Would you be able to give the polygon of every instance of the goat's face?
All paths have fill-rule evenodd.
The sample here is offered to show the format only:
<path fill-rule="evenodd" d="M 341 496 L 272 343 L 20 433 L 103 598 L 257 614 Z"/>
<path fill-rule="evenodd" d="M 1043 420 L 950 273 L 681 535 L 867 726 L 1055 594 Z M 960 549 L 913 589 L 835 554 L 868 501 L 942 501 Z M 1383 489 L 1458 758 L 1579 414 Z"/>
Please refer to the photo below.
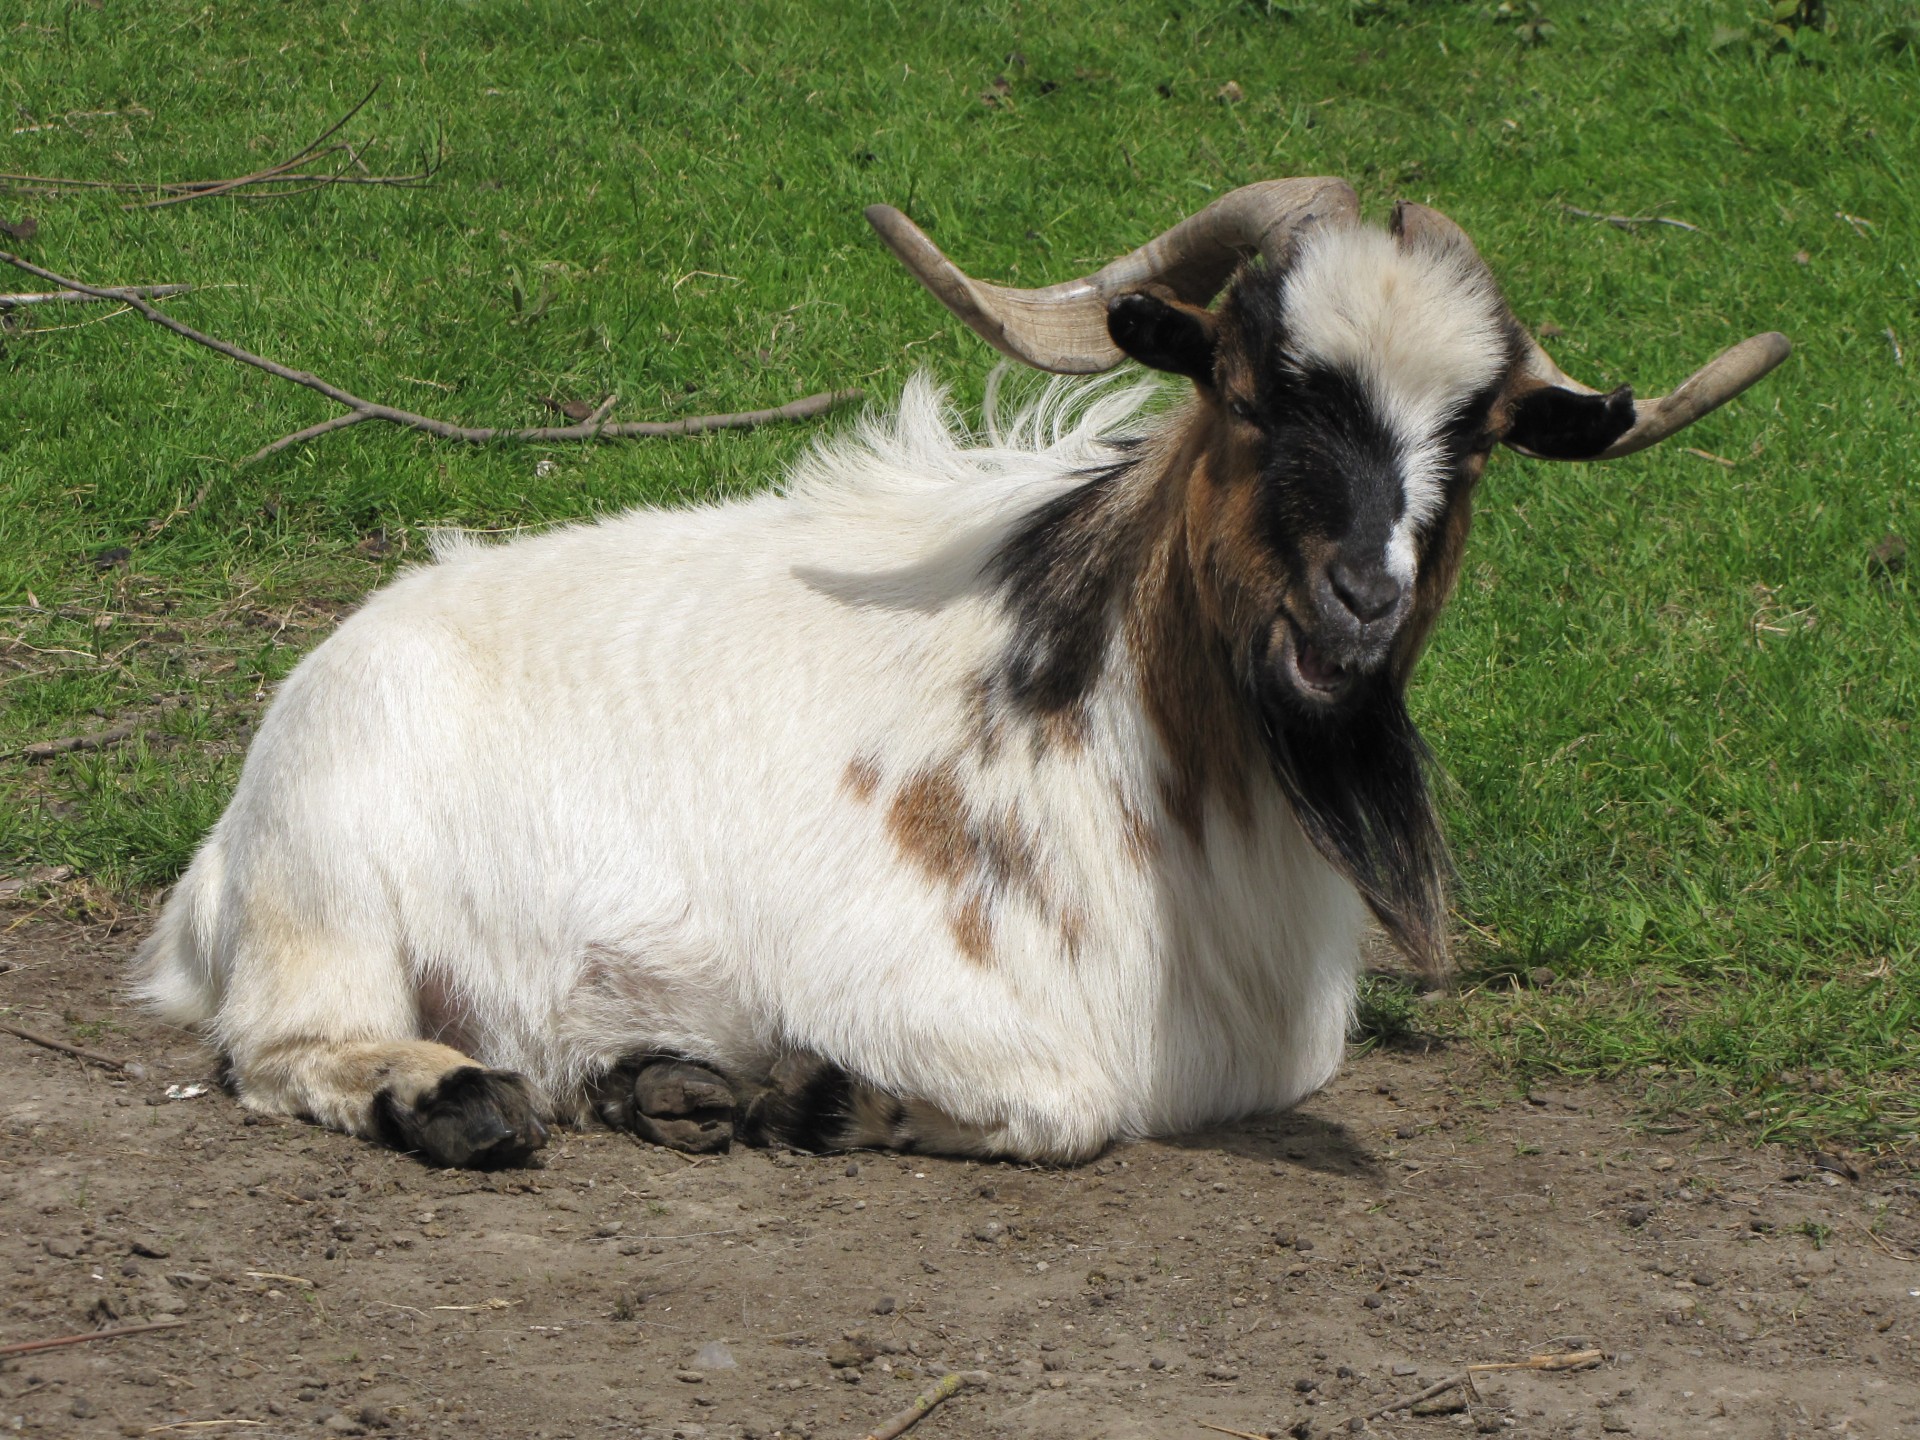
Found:
<path fill-rule="evenodd" d="M 1509 430 L 1522 338 L 1484 265 L 1471 250 L 1415 244 L 1368 226 L 1309 230 L 1280 262 L 1243 268 L 1215 313 L 1148 291 L 1117 298 L 1108 312 L 1113 339 L 1136 360 L 1195 379 L 1205 437 L 1191 537 L 1198 574 L 1217 589 L 1219 618 L 1264 696 L 1300 718 L 1336 717 L 1382 683 L 1402 683 L 1452 585 L 1468 523 L 1470 495 L 1493 445 Z M 1632 420 L 1617 404 L 1615 423 L 1600 427 L 1609 442 Z M 1566 396 L 1576 409 L 1607 405 L 1609 397 Z"/>

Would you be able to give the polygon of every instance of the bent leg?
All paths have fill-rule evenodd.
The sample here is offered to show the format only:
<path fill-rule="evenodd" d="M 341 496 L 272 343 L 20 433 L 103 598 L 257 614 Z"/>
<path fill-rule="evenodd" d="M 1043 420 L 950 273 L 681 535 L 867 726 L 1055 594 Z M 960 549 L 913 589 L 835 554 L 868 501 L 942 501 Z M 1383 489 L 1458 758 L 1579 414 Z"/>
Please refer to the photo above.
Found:
<path fill-rule="evenodd" d="M 346 1042 L 290 1037 L 234 1056 L 234 1076 L 244 1104 L 255 1110 L 303 1115 L 351 1134 L 376 1139 L 438 1165 L 484 1170 L 524 1165 L 548 1138 L 527 1083 L 516 1073 L 485 1069 L 461 1052 L 427 1041 Z"/>
<path fill-rule="evenodd" d="M 396 946 L 370 926 L 358 936 L 320 925 L 298 925 L 256 902 L 241 919 L 224 997 L 214 1026 L 242 1102 L 254 1110 L 308 1117 L 323 1125 L 418 1153 L 432 1164 L 484 1168 L 525 1164 L 548 1138 L 533 1090 L 519 1074 L 488 1069 L 457 1049 L 421 1039 L 418 995 Z"/>
<path fill-rule="evenodd" d="M 926 1100 L 893 1094 L 817 1057 L 793 1057 L 778 1066 L 767 1088 L 744 1107 L 739 1126 L 745 1139 L 757 1144 L 783 1144 L 814 1151 L 873 1149 L 974 1158 L 1004 1158 L 1070 1165 L 1091 1159 L 1105 1148 L 1113 1136 L 1098 1127 L 1049 1126 L 1040 1135 L 1004 1124 L 981 1124 L 957 1119 Z"/>

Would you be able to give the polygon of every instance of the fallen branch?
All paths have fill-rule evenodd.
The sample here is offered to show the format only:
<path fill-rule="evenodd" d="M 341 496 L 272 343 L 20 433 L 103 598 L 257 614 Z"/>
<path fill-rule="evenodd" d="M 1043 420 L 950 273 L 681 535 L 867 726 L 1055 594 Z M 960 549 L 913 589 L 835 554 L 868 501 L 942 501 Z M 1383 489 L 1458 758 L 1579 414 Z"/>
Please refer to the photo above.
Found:
<path fill-rule="evenodd" d="M 1563 1371 L 1587 1368 L 1604 1361 L 1604 1352 L 1597 1350 L 1537 1354 L 1523 1361 L 1505 1362 L 1478 1362 L 1470 1364 L 1460 1373 L 1429 1386 L 1416 1394 L 1395 1399 L 1353 1419 L 1363 1423 L 1426 1402 L 1457 1388 L 1465 1388 L 1470 1398 L 1478 1398 L 1473 1382 L 1475 1376 L 1494 1373 L 1521 1371 Z"/>
<path fill-rule="evenodd" d="M 134 736 L 142 725 L 158 717 L 147 715 L 119 723 L 102 731 L 35 742 L 24 747 L 18 754 L 29 763 L 41 762 L 63 754 L 97 751 L 111 748 Z M 163 711 L 179 703 L 178 698 L 159 701 L 159 709 Z M 199 504 L 206 491 L 205 485 L 188 510 Z M 156 533 L 161 526 L 156 525 L 151 533 Z"/>
<path fill-rule="evenodd" d="M 120 301 L 133 294 L 147 298 L 162 298 L 186 293 L 196 288 L 189 284 L 165 284 L 159 285 L 112 287 L 86 292 L 69 289 L 45 292 L 0 293 L 0 311 L 29 306 L 60 303 L 87 303 L 104 299 Z"/>
<path fill-rule="evenodd" d="M 1201 1421 L 1193 1422 L 1201 1428 L 1234 1437 L 1238 1440 L 1266 1440 L 1265 1436 Z"/>
<path fill-rule="evenodd" d="M 144 318 L 211 350 L 318 393 L 347 408 L 349 412 L 280 438 L 238 463 L 244 467 L 308 439 L 376 419 L 443 438 L 472 444 L 498 441 L 547 442 L 680 436 L 725 429 L 750 429 L 766 424 L 809 419 L 841 404 L 863 398 L 858 389 L 817 393 L 773 409 L 691 417 L 677 421 L 608 423 L 594 416 L 570 426 L 513 428 L 463 426 L 365 400 L 307 372 L 292 369 L 185 325 L 135 295 L 113 295 L 44 269 L 12 253 L 0 250 L 0 261 L 63 287 L 119 300 L 138 311 Z"/>
<path fill-rule="evenodd" d="M 0 1345 L 0 1356 L 7 1356 L 69 1346 L 116 1339 L 137 1334 L 182 1327 L 187 1323 L 181 1320 L 169 1320 L 121 1327 L 54 1338 Z"/>
<path fill-rule="evenodd" d="M 1700 227 L 1681 220 L 1658 215 L 1640 216 L 1610 215 L 1563 204 L 1562 208 L 1565 213 L 1578 217 L 1599 221 L 1613 225 L 1617 228 L 1627 229 L 1648 224 L 1663 225 L 1694 233 L 1700 233 Z"/>
<path fill-rule="evenodd" d="M 1433 1399 L 1456 1388 L 1463 1387 L 1472 1392 L 1472 1381 L 1470 1372 L 1462 1373 L 1439 1382 L 1413 1395 L 1396 1399 L 1354 1418 L 1364 1423 Z"/>
<path fill-rule="evenodd" d="M 139 728 L 140 721 L 128 721 L 102 731 L 37 742 L 24 747 L 20 753 L 21 757 L 29 762 L 42 761 L 63 754 L 107 749 L 130 738 Z"/>
<path fill-rule="evenodd" d="M 130 1062 L 12 1025 L 0 1022 L 0 1030 L 47 1049 L 66 1054 L 125 1074 L 134 1079 L 145 1079 L 146 1069 L 137 1062 Z"/>
<path fill-rule="evenodd" d="M 866 1435 L 863 1440 L 896 1440 L 940 1404 L 951 1398 L 968 1385 L 983 1385 L 989 1377 L 983 1371 L 971 1371 L 945 1374 L 932 1389 L 917 1397 L 912 1404 Z"/>

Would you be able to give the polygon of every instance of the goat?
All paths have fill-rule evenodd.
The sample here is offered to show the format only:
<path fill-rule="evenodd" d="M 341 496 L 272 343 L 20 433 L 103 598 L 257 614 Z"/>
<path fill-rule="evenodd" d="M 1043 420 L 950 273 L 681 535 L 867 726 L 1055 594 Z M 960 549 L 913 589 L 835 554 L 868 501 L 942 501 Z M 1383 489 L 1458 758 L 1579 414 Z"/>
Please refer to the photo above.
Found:
<path fill-rule="evenodd" d="M 1785 357 L 1783 336 L 1754 336 L 1654 403 L 1567 379 L 1517 323 L 1467 236 L 1438 213 L 1402 202 L 1388 231 L 1360 223 L 1355 193 L 1337 180 L 1282 180 L 1242 188 L 1092 277 L 1029 293 L 971 281 L 898 212 L 875 206 L 868 218 L 937 296 L 999 349 L 1045 371 L 1087 374 L 1130 359 L 1193 382 L 1179 408 L 1152 412 L 1145 387 L 1053 398 L 973 444 L 926 381 L 911 381 L 894 417 L 817 447 L 776 491 L 714 507 L 626 514 L 493 547 L 459 539 L 376 595 L 290 674 L 260 728 L 236 790 L 137 957 L 138 993 L 170 1021 L 200 1027 L 225 1055 L 241 1101 L 475 1168 L 528 1163 L 554 1123 L 600 1118 L 686 1150 L 750 1140 L 1079 1162 L 1112 1142 L 1288 1107 L 1329 1080 L 1341 1057 L 1369 920 L 1430 971 L 1444 964 L 1444 853 L 1403 691 L 1458 571 L 1475 485 L 1495 443 L 1557 460 L 1619 456 L 1655 442 L 1741 390 Z"/>

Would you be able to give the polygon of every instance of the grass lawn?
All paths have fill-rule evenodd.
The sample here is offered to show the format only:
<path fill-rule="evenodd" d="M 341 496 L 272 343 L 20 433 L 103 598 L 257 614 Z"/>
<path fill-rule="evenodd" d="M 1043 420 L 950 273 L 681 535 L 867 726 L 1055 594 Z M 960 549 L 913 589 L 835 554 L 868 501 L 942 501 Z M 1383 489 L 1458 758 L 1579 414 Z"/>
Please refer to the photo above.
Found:
<path fill-rule="evenodd" d="M 860 219 L 871 201 L 900 203 L 976 274 L 1033 285 L 1087 270 L 1239 183 L 1288 173 L 1348 176 L 1377 216 L 1397 194 L 1437 204 L 1472 232 L 1519 312 L 1588 383 L 1663 391 L 1724 344 L 1760 329 L 1786 330 L 1796 355 L 1755 391 L 1654 452 L 1592 468 L 1495 459 L 1458 598 L 1416 683 L 1415 706 L 1451 778 L 1461 986 L 1432 1007 L 1374 986 L 1370 1015 L 1413 1020 L 1533 1072 L 1632 1076 L 1658 1113 L 1849 1146 L 1904 1146 L 1920 1128 L 1920 749 L 1910 731 L 1920 691 L 1920 589 L 1891 536 L 1920 539 L 1910 460 L 1920 408 L 1920 32 L 1894 0 L 1833 4 L 1833 29 L 1770 30 L 1763 0 L 1497 4 L 1429 0 L 983 5 L 200 4 L 22 0 L 0 36 L 0 172 L 148 182 L 241 174 L 288 155 L 382 82 L 343 134 L 373 173 L 407 171 L 445 147 L 431 188 L 340 187 L 125 211 L 109 192 L 0 188 L 0 218 L 39 220 L 27 257 L 90 283 L 193 282 L 170 314 L 368 397 L 474 424 L 552 424 L 538 400 L 620 397 L 622 419 L 753 408 L 852 384 L 884 404 L 921 367 L 976 400 L 994 357 L 903 273 Z M 365 592 L 419 554 L 431 527 L 533 527 L 635 504 L 739 494 L 766 483 L 825 423 L 662 442 L 473 448 L 366 424 L 240 469 L 233 462 L 336 408 L 102 305 L 18 311 L 0 332 L 0 754 L 0 873 L 73 866 L 57 905 L 143 906 L 220 810 L 267 690 Z M 138 742 L 28 766 L 22 745 L 151 715 Z M 1698 227 L 1582 219 L 1566 207 Z"/>

